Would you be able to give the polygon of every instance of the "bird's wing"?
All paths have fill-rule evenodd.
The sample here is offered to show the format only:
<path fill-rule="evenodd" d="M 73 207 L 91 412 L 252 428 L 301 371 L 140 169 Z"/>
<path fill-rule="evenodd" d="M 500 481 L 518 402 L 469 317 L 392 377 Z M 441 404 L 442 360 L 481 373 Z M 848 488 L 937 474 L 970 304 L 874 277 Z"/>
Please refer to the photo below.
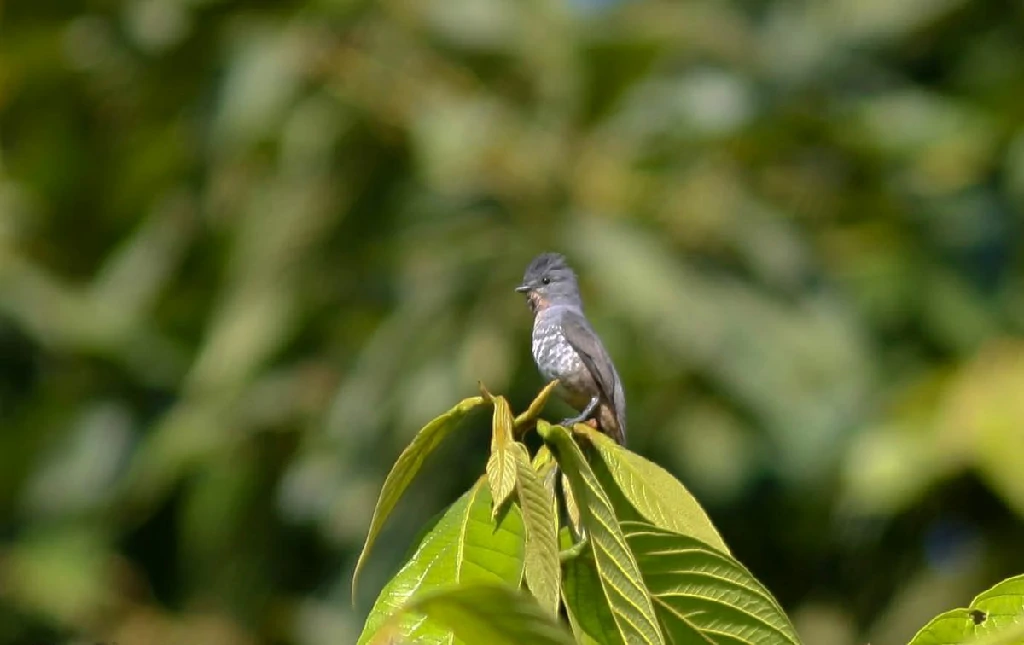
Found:
<path fill-rule="evenodd" d="M 614 405 L 618 403 L 617 399 L 623 398 L 617 375 L 607 352 L 598 337 L 582 314 L 575 312 L 567 312 L 562 315 L 561 325 L 564 336 L 568 342 L 576 351 L 596 382 L 604 400 Z"/>
<path fill-rule="evenodd" d="M 626 435 L 626 405 L 624 392 L 620 381 L 616 378 L 616 385 L 613 400 L 613 405 L 618 425 L 619 432 L 619 436 L 618 440 L 620 444 L 625 445 Z"/>

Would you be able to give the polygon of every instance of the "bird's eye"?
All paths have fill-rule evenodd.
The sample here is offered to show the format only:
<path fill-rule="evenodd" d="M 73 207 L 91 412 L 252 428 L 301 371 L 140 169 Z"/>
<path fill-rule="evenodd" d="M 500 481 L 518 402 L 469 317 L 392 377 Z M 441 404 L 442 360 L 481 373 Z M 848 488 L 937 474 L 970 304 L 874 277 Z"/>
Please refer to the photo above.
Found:
<path fill-rule="evenodd" d="M 546 285 L 550 284 L 551 280 L 550 277 L 545 277 L 541 279 L 542 284 Z"/>

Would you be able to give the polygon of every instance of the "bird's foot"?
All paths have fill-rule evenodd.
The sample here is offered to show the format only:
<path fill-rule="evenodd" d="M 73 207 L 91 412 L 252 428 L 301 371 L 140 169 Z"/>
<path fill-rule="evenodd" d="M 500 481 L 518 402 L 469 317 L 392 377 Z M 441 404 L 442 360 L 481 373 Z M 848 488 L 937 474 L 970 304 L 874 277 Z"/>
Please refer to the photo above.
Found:
<path fill-rule="evenodd" d="M 571 429 L 575 424 L 586 421 L 595 411 L 599 402 L 599 396 L 594 396 L 585 407 L 577 416 L 561 420 L 560 425 Z"/>
<path fill-rule="evenodd" d="M 583 415 L 577 415 L 577 416 L 564 419 L 557 424 L 566 428 L 572 428 L 576 424 L 584 421 L 587 418 Z"/>
<path fill-rule="evenodd" d="M 557 424 L 571 430 L 575 425 L 577 423 L 582 423 L 597 431 L 599 429 L 597 419 L 593 418 L 578 420 L 574 419 L 566 419 Z"/>

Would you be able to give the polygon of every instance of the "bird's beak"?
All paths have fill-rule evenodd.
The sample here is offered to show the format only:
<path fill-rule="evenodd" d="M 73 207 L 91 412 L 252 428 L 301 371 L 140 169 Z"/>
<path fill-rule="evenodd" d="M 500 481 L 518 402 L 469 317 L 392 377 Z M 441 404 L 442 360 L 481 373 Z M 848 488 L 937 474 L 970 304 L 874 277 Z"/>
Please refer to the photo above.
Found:
<path fill-rule="evenodd" d="M 528 284 L 523 284 L 515 288 L 515 291 L 519 293 L 525 293 L 530 292 L 531 288 Z"/>

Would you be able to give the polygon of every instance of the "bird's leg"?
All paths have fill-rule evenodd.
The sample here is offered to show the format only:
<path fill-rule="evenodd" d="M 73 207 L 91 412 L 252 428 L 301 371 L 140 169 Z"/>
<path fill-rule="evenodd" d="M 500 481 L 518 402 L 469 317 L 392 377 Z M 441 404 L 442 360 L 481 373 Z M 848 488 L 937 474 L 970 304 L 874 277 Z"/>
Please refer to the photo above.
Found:
<path fill-rule="evenodd" d="M 564 419 L 559 425 L 569 428 L 587 419 L 595 410 L 599 402 L 599 396 L 594 396 L 580 414 L 575 417 Z"/>

